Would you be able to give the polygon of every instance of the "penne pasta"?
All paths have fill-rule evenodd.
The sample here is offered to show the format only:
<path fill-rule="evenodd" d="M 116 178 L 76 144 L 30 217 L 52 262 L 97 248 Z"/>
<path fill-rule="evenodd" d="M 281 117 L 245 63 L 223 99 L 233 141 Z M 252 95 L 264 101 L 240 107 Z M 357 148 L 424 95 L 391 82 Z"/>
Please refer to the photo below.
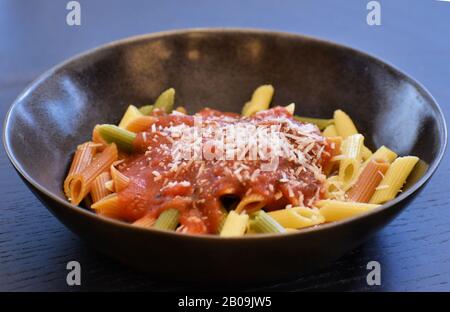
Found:
<path fill-rule="evenodd" d="M 113 125 L 103 124 L 98 127 L 98 130 L 103 139 L 108 143 L 115 143 L 120 150 L 127 152 L 131 152 L 133 149 L 133 142 L 136 137 L 136 134 L 132 132 Z"/>
<path fill-rule="evenodd" d="M 340 201 L 334 200 L 322 200 L 318 202 L 317 201 L 316 206 L 320 208 L 320 214 L 324 217 L 326 222 L 338 221 L 356 216 L 369 211 L 379 206 L 374 204 L 360 203 Z"/>
<path fill-rule="evenodd" d="M 347 195 L 350 201 L 366 203 L 369 201 L 375 192 L 376 187 L 379 185 L 384 175 L 389 167 L 389 163 L 384 161 L 378 161 L 374 159 L 370 161 L 364 169 L 363 169 L 356 182 L 348 192 Z"/>
<path fill-rule="evenodd" d="M 397 158 L 397 154 L 388 148 L 383 145 L 374 153 L 365 161 L 364 166 L 370 161 L 375 159 L 378 160 L 382 160 L 386 162 L 391 163 Z"/>
<path fill-rule="evenodd" d="M 183 114 L 187 114 L 187 112 L 186 108 L 182 106 L 178 106 L 175 110 L 176 111 Z"/>
<path fill-rule="evenodd" d="M 326 186 L 326 198 L 333 199 L 344 200 L 345 198 L 345 193 L 342 182 L 339 178 L 338 176 L 332 176 L 328 178 L 327 177 Z"/>
<path fill-rule="evenodd" d="M 123 219 L 123 210 L 120 205 L 119 203 L 119 199 L 117 193 L 112 193 L 92 205 L 91 207 L 97 214 L 119 220 Z"/>
<path fill-rule="evenodd" d="M 176 228 L 179 222 L 179 218 L 180 214 L 178 210 L 171 208 L 173 209 L 168 209 L 162 212 L 157 219 L 153 226 L 153 228 L 164 230 L 174 231 Z"/>
<path fill-rule="evenodd" d="M 156 118 L 152 116 L 140 116 L 136 118 L 135 118 L 129 122 L 125 128 L 127 130 L 135 133 L 140 132 L 146 131 L 146 130 L 150 129 L 151 125 L 156 122 Z"/>
<path fill-rule="evenodd" d="M 92 185 L 90 193 L 92 198 L 93 203 L 97 202 L 111 193 L 111 191 L 106 188 L 105 183 L 111 179 L 110 173 L 106 171 L 97 176 L 93 182 Z"/>
<path fill-rule="evenodd" d="M 337 133 L 337 134 L 345 139 L 349 136 L 354 135 L 358 133 L 357 129 L 351 118 L 344 112 L 341 110 L 336 110 L 334 113 L 334 122 Z"/>
<path fill-rule="evenodd" d="M 222 215 L 221 219 L 217 228 L 217 232 L 219 235 L 222 230 L 228 216 L 228 213 L 226 212 L 225 211 Z"/>
<path fill-rule="evenodd" d="M 150 228 L 155 224 L 156 220 L 156 219 L 153 215 L 153 214 L 148 213 L 143 217 L 133 222 L 132 225 L 139 227 L 146 228 Z"/>
<path fill-rule="evenodd" d="M 144 105 L 139 108 L 139 112 L 144 115 L 149 115 L 153 112 L 154 108 L 154 105 Z"/>
<path fill-rule="evenodd" d="M 361 164 L 362 154 L 362 149 L 364 137 L 360 134 L 349 135 L 343 142 L 342 147 L 342 152 L 343 158 L 340 162 L 339 169 L 339 177 L 345 187 L 349 185 L 356 177 L 358 173 Z"/>
<path fill-rule="evenodd" d="M 370 158 L 373 154 L 371 150 L 364 145 L 363 145 L 361 149 L 361 155 L 363 160 L 366 160 Z"/>
<path fill-rule="evenodd" d="M 78 146 L 63 186 L 65 194 L 71 203 L 77 205 L 82 202 L 100 215 L 120 220 L 141 228 L 153 228 L 188 234 L 214 234 L 223 237 L 236 237 L 253 234 L 295 232 L 299 229 L 349 218 L 369 211 L 394 198 L 405 186 L 406 179 L 411 184 L 416 181 L 410 173 L 418 174 L 418 158 L 411 156 L 397 158 L 397 154 L 383 145 L 373 153 L 364 143 L 364 139 L 349 116 L 341 110 L 334 111 L 332 119 L 295 116 L 296 105 L 292 103 L 284 107 L 269 108 L 275 89 L 270 85 L 262 85 L 255 89 L 250 100 L 242 107 L 242 115 L 206 108 L 193 115 L 188 115 L 185 107 L 179 106 L 174 111 L 175 91 L 172 87 L 161 93 L 153 104 L 139 107 L 129 105 L 118 126 L 110 124 L 95 125 L 91 141 Z M 267 152 L 276 157 L 268 163 Z"/>
<path fill-rule="evenodd" d="M 68 198 L 70 196 L 70 185 L 75 175 L 82 171 L 91 163 L 94 156 L 96 152 L 96 145 L 91 142 L 87 142 L 78 146 L 73 159 L 70 167 L 69 172 L 64 182 L 64 192 Z"/>
<path fill-rule="evenodd" d="M 114 162 L 111 166 L 110 168 L 111 176 L 113 182 L 114 188 L 116 192 L 119 192 L 128 186 L 130 179 L 125 175 L 115 168 L 116 165 L 122 162 L 121 159 L 120 161 Z"/>
<path fill-rule="evenodd" d="M 255 90 L 250 101 L 245 104 L 242 110 L 242 116 L 250 116 L 257 112 L 268 109 L 274 93 L 274 88 L 270 85 L 262 85 Z"/>
<path fill-rule="evenodd" d="M 277 221 L 264 211 L 260 210 L 254 214 L 254 218 L 250 221 L 249 225 L 253 232 L 258 233 L 282 233 L 286 232 L 284 228 Z"/>
<path fill-rule="evenodd" d="M 338 135 L 338 133 L 334 124 L 330 124 L 323 130 L 322 135 L 325 137 L 337 137 Z"/>
<path fill-rule="evenodd" d="M 292 115 L 294 115 L 295 109 L 295 103 L 292 103 L 286 106 L 285 107 L 286 110 Z M 294 118 L 297 118 L 295 115 Z"/>
<path fill-rule="evenodd" d="M 117 148 L 115 144 L 111 144 L 102 152 L 85 168 L 80 172 L 74 175 L 71 182 L 69 186 L 70 192 L 69 198 L 72 204 L 78 205 L 82 200 L 91 190 L 92 183 L 99 174 L 109 169 L 112 163 L 117 160 L 118 153 Z"/>
<path fill-rule="evenodd" d="M 142 116 L 142 114 L 137 107 L 133 105 L 129 105 L 118 126 L 120 128 L 125 129 L 130 122 L 136 118 Z"/>
<path fill-rule="evenodd" d="M 97 144 L 101 144 L 102 145 L 98 147 L 98 150 L 101 151 L 107 146 L 107 142 L 104 140 L 99 132 L 99 129 L 100 125 L 96 125 L 93 130 L 92 137 L 92 141 Z"/>
<path fill-rule="evenodd" d="M 350 117 L 346 113 L 341 110 L 336 110 L 334 113 L 334 121 L 336 130 L 338 135 L 343 137 L 345 140 L 349 136 L 354 135 L 359 133 L 354 123 Z M 363 145 L 361 148 L 362 158 L 364 160 L 369 159 L 372 154 L 369 148 Z"/>
<path fill-rule="evenodd" d="M 273 211 L 268 213 L 272 218 L 285 228 L 292 228 L 297 229 L 311 226 L 323 223 L 325 221 L 324 217 L 320 214 L 318 210 L 304 207 L 295 207 L 293 208 L 284 209 Z"/>
<path fill-rule="evenodd" d="M 244 211 L 248 213 L 251 213 L 259 210 L 263 208 L 265 204 L 263 196 L 258 194 L 245 195 L 239 203 L 236 208 L 236 213 L 240 213 Z"/>
<path fill-rule="evenodd" d="M 220 234 L 221 237 L 233 237 L 242 236 L 245 234 L 249 217 L 246 213 L 242 214 L 236 213 L 236 211 L 230 211 L 226 219 Z"/>
<path fill-rule="evenodd" d="M 387 171 L 374 194 L 370 200 L 370 203 L 379 204 L 384 203 L 390 200 L 394 199 L 397 194 L 401 189 L 407 178 L 417 163 L 419 159 L 414 156 L 406 156 L 397 158 L 391 165 Z"/>
<path fill-rule="evenodd" d="M 174 88 L 170 88 L 161 93 L 160 95 L 155 102 L 154 107 L 156 109 L 160 109 L 167 113 L 171 113 L 173 109 L 175 98 L 175 90 Z"/>

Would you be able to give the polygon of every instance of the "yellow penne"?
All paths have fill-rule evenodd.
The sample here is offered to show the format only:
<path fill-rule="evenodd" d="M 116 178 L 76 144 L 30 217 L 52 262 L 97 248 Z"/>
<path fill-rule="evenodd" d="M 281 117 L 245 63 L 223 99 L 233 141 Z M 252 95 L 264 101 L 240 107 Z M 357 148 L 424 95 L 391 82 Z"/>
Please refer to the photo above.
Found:
<path fill-rule="evenodd" d="M 364 163 L 364 167 L 368 162 L 375 159 L 376 160 L 382 160 L 386 162 L 391 163 L 397 158 L 397 154 L 385 146 L 383 145 L 372 154 Z"/>
<path fill-rule="evenodd" d="M 247 214 L 239 214 L 234 211 L 230 211 L 230 212 L 227 217 L 220 233 L 221 238 L 222 237 L 232 237 L 241 236 L 245 234 L 247 228 L 249 217 Z"/>
<path fill-rule="evenodd" d="M 294 115 L 295 109 L 295 103 L 292 103 L 286 106 L 285 107 L 288 112 L 292 115 Z"/>
<path fill-rule="evenodd" d="M 248 116 L 252 115 L 257 112 L 268 109 L 274 93 L 274 88 L 270 85 L 262 85 L 255 90 L 250 101 L 245 104 L 242 110 L 242 116 Z"/>
<path fill-rule="evenodd" d="M 334 113 L 334 121 L 336 130 L 338 135 L 343 137 L 344 139 L 350 136 L 358 133 L 357 129 L 351 118 L 344 112 L 341 110 L 336 110 Z"/>
<path fill-rule="evenodd" d="M 82 171 L 91 163 L 94 156 L 96 152 L 96 145 L 91 142 L 87 142 L 78 146 L 72 161 L 70 169 L 64 182 L 64 191 L 67 197 L 70 197 L 70 185 L 75 175 Z"/>
<path fill-rule="evenodd" d="M 263 196 L 258 194 L 251 194 L 243 197 L 239 203 L 236 208 L 236 213 L 240 213 L 244 211 L 248 213 L 254 212 L 263 208 L 265 204 Z"/>
<path fill-rule="evenodd" d="M 127 125 L 134 119 L 138 117 L 142 116 L 142 114 L 137 107 L 133 105 L 129 105 L 118 126 L 119 127 L 125 129 L 126 129 Z"/>
<path fill-rule="evenodd" d="M 344 200 L 345 198 L 345 193 L 344 188 L 342 182 L 339 178 L 338 176 L 332 176 L 326 179 L 326 190 L 325 194 L 326 198 Z"/>
<path fill-rule="evenodd" d="M 372 160 L 367 165 L 362 171 L 358 178 L 356 182 L 348 192 L 347 195 L 350 201 L 366 203 L 369 201 L 375 192 L 376 187 L 379 185 L 384 175 L 389 167 L 389 163 L 384 161 L 380 161 Z"/>
<path fill-rule="evenodd" d="M 401 189 L 407 178 L 417 163 L 419 159 L 414 156 L 398 157 L 391 165 L 387 171 L 374 194 L 370 200 L 370 203 L 379 204 L 384 203 L 390 200 L 394 199 L 397 194 Z"/>
<path fill-rule="evenodd" d="M 113 183 L 115 191 L 116 192 L 118 192 L 127 187 L 129 183 L 130 179 L 114 167 L 123 161 L 121 160 L 118 161 L 113 163 L 110 167 L 111 176 Z"/>
<path fill-rule="evenodd" d="M 371 150 L 364 145 L 363 144 L 361 151 L 361 155 L 363 160 L 366 160 L 370 158 L 373 154 Z"/>
<path fill-rule="evenodd" d="M 338 135 L 338 131 L 337 133 L 336 127 L 333 123 L 332 125 L 329 125 L 323 130 L 322 135 L 326 137 L 337 137 Z"/>
<path fill-rule="evenodd" d="M 96 213 L 100 215 L 105 216 L 116 219 L 122 219 L 123 217 L 123 210 L 120 205 L 118 196 L 116 193 L 112 193 L 99 201 L 93 204 L 91 207 Z"/>
<path fill-rule="evenodd" d="M 337 135 L 342 136 L 345 140 L 349 136 L 359 133 L 354 123 L 350 117 L 346 113 L 341 110 L 336 110 L 334 113 L 335 128 L 337 132 Z M 361 150 L 362 154 L 362 159 L 365 160 L 371 157 L 372 153 L 370 149 L 363 145 Z"/>
<path fill-rule="evenodd" d="M 150 214 L 146 214 L 145 216 L 139 219 L 132 223 L 132 225 L 145 228 L 151 228 L 154 224 L 156 221 L 156 219 L 154 215 Z"/>
<path fill-rule="evenodd" d="M 339 177 L 342 182 L 344 187 L 349 185 L 357 176 L 361 164 L 362 156 L 362 149 L 364 138 L 361 134 L 355 134 L 349 136 L 343 141 L 342 148 L 342 159 L 339 166 Z"/>
<path fill-rule="evenodd" d="M 109 169 L 112 163 L 117 160 L 118 154 L 117 148 L 114 143 L 110 145 L 93 160 L 84 170 L 80 172 L 75 175 L 70 183 L 69 187 L 70 191 L 70 195 L 69 199 L 72 204 L 78 205 L 81 201 L 90 191 L 92 183 L 97 176 L 101 173 Z"/>
<path fill-rule="evenodd" d="M 183 114 L 187 114 L 187 112 L 186 108 L 182 106 L 178 106 L 175 110 L 176 111 Z"/>
<path fill-rule="evenodd" d="M 324 217 L 320 214 L 318 210 L 304 207 L 293 207 L 295 208 L 290 208 L 278 210 L 270 212 L 269 211 L 269 215 L 285 228 L 302 228 L 311 226 L 319 224 L 325 221 Z"/>
<path fill-rule="evenodd" d="M 92 185 L 90 194 L 91 194 L 92 199 L 93 203 L 97 202 L 111 193 L 107 188 L 106 189 L 105 183 L 111 179 L 110 173 L 106 171 L 97 176 L 93 182 Z"/>
<path fill-rule="evenodd" d="M 379 206 L 374 204 L 360 203 L 340 201 L 334 200 L 321 200 L 316 203 L 316 206 L 320 208 L 320 214 L 324 217 L 327 222 L 337 221 L 349 218 L 369 211 Z"/>
<path fill-rule="evenodd" d="M 125 128 L 127 130 L 134 132 L 134 133 L 141 132 L 148 130 L 151 126 L 152 124 L 156 122 L 157 118 L 156 118 L 152 116 L 138 116 L 128 122 Z"/>

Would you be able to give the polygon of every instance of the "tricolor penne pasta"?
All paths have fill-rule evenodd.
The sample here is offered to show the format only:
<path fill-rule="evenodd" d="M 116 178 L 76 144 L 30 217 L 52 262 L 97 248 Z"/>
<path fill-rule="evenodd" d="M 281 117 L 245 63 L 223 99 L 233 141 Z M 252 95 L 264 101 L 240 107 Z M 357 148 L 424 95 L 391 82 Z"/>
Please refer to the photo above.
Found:
<path fill-rule="evenodd" d="M 65 195 L 75 205 L 81 204 L 99 215 L 129 223 L 136 227 L 190 234 L 209 234 L 224 237 L 242 237 L 246 235 L 296 233 L 302 229 L 347 219 L 369 212 L 396 197 L 419 159 L 414 156 L 399 156 L 384 145 L 372 152 L 364 143 L 365 137 L 358 130 L 350 116 L 342 110 L 336 110 L 333 115 L 322 118 L 304 116 L 301 112 L 302 107 L 294 104 L 269 108 L 274 94 L 274 86 L 267 84 L 256 88 L 240 114 L 206 108 L 191 116 L 183 106 L 175 107 L 175 91 L 172 87 L 164 91 L 155 99 L 142 106 L 129 105 L 118 124 L 99 124 L 94 127 L 91 141 L 78 146 L 63 186 Z"/>

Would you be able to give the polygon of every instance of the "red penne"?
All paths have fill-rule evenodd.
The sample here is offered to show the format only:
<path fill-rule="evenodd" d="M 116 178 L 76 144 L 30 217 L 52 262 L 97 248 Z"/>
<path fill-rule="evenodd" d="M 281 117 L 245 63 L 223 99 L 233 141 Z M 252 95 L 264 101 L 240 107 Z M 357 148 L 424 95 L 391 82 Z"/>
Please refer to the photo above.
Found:
<path fill-rule="evenodd" d="M 78 205 L 86 195 L 90 192 L 92 183 L 99 174 L 109 169 L 112 163 L 117 160 L 118 154 L 117 148 L 114 143 L 110 145 L 100 154 L 82 171 L 74 175 L 70 183 L 69 188 L 69 198 L 72 204 Z"/>
<path fill-rule="evenodd" d="M 347 196 L 350 201 L 365 203 L 369 202 L 377 187 L 381 181 L 385 172 L 386 172 L 389 167 L 389 163 L 383 161 L 371 160 L 363 170 L 355 183 L 347 193 Z"/>

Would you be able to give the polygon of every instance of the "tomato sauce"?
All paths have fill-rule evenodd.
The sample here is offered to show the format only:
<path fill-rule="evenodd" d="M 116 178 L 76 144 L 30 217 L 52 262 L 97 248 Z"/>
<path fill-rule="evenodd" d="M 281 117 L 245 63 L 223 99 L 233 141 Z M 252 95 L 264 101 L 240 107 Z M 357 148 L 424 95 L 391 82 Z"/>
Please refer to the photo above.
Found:
<path fill-rule="evenodd" d="M 125 212 L 126 220 L 132 222 L 149 213 L 156 217 L 166 209 L 174 208 L 180 211 L 180 226 L 177 231 L 189 233 L 215 234 L 226 209 L 223 198 L 230 197 L 240 200 L 246 195 L 255 194 L 262 196 L 266 210 L 283 209 L 287 205 L 311 207 L 317 199 L 323 198 L 325 177 L 321 170 L 329 162 L 332 152 L 331 148 L 316 126 L 295 121 L 285 108 L 277 107 L 245 118 L 233 113 L 225 113 L 207 108 L 192 116 L 178 113 L 166 114 L 159 112 L 155 114 L 156 120 L 147 131 L 138 133 L 134 143 L 134 152 L 119 166 L 119 170 L 131 179 L 129 185 L 118 193 L 119 201 Z M 290 154 L 277 156 L 277 166 L 271 170 L 263 170 L 263 165 L 269 162 L 265 157 L 249 159 L 250 151 L 236 147 L 229 149 L 235 153 L 234 157 L 221 157 L 209 159 L 205 153 L 201 157 L 181 158 L 174 151 L 184 148 L 195 150 L 196 143 L 201 143 L 201 152 L 204 146 L 210 144 L 210 151 L 214 154 L 220 150 L 212 133 L 228 133 L 232 127 L 238 127 L 240 134 L 251 138 L 251 132 L 241 131 L 245 126 L 276 129 L 275 135 L 283 138 L 276 141 L 292 150 Z M 265 151 L 274 151 L 276 144 L 269 144 Z M 195 136 L 195 129 L 200 131 L 201 135 Z M 229 136 L 223 135 L 226 144 Z M 236 157 L 240 153 L 242 160 Z"/>

